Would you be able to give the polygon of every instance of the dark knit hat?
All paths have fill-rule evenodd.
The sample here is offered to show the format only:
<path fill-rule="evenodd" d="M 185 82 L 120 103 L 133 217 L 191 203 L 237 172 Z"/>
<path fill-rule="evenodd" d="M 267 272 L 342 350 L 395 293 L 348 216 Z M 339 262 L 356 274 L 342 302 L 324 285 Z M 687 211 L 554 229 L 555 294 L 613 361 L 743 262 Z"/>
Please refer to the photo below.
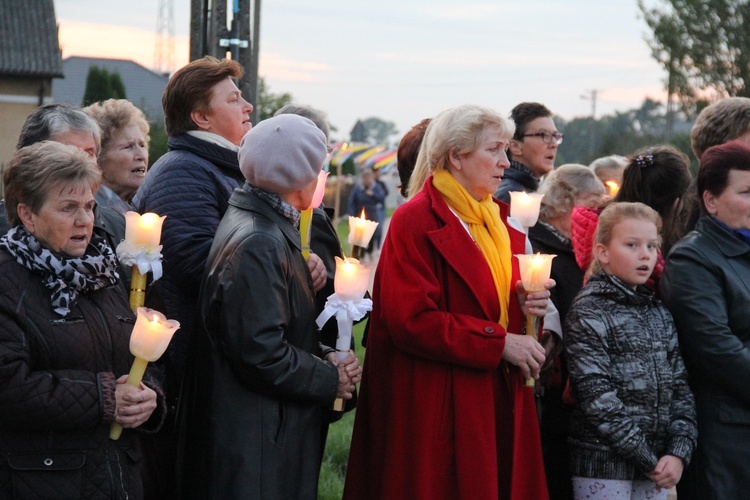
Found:
<path fill-rule="evenodd" d="M 242 138 L 239 151 L 239 166 L 248 183 L 266 191 L 279 194 L 291 193 L 303 189 L 316 179 L 322 168 L 327 152 L 325 135 L 311 120 L 297 115 L 285 114 L 266 119 L 255 126 Z"/>

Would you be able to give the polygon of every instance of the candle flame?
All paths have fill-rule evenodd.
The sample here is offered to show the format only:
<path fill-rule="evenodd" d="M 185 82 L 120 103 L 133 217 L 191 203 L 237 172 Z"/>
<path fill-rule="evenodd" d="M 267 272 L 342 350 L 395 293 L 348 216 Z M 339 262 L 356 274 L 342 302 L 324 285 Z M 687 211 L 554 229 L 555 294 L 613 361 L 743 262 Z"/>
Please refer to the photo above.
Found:
<path fill-rule="evenodd" d="M 158 324 L 158 316 L 156 315 L 154 315 L 152 321 L 153 324 Z"/>
<path fill-rule="evenodd" d="M 620 188 L 620 187 L 617 182 L 611 180 L 607 180 L 605 184 L 609 192 L 610 196 L 614 197 L 618 192 Z"/>
<path fill-rule="evenodd" d="M 364 220 L 365 218 L 365 210 L 363 207 L 361 214 L 359 218 L 360 218 Z"/>

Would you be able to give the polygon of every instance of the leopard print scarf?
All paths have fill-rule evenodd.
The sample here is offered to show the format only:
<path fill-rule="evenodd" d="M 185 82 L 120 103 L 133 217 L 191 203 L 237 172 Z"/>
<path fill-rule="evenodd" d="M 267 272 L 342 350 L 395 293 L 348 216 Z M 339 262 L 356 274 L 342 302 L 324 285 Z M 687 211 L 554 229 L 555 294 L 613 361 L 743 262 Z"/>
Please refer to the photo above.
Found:
<path fill-rule="evenodd" d="M 84 256 L 79 258 L 67 257 L 56 254 L 45 247 L 23 226 L 17 226 L 10 229 L 0 240 L 0 247 L 13 256 L 20 265 L 43 277 L 45 287 L 50 291 L 52 307 L 56 313 L 63 317 L 67 315 L 75 304 L 79 293 L 85 293 L 114 285 L 118 282 L 119 277 L 116 271 L 117 263 L 116 255 L 103 238 L 93 234 Z"/>

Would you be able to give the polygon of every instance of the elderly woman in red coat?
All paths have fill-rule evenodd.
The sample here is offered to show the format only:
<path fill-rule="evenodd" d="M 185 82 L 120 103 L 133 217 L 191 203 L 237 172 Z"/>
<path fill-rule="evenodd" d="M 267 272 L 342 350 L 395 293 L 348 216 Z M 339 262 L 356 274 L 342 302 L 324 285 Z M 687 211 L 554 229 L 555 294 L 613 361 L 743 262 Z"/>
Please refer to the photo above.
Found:
<path fill-rule="evenodd" d="M 544 349 L 534 338 L 523 334 L 525 312 L 543 317 L 550 292 L 526 293 L 520 284 L 518 261 L 511 256 L 525 252 L 525 236 L 507 225 L 508 206 L 492 198 L 509 163 L 506 154 L 514 125 L 490 109 L 476 106 L 461 106 L 438 114 L 429 125 L 410 184 L 411 199 L 397 210 L 392 219 L 375 277 L 373 303 L 364 374 L 356 416 L 344 495 L 348 499 L 416 498 L 443 499 L 547 499 L 537 418 L 531 388 L 523 386 L 525 377 L 536 377 L 544 360 Z"/>

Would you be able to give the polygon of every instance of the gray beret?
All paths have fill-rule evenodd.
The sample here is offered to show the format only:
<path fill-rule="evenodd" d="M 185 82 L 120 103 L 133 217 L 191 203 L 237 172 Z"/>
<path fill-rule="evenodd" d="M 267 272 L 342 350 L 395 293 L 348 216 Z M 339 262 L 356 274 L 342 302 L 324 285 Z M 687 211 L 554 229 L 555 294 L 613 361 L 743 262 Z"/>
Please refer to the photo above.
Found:
<path fill-rule="evenodd" d="M 279 194 L 291 193 L 303 189 L 316 179 L 327 155 L 326 140 L 324 133 L 309 119 L 294 114 L 284 114 L 267 119 L 254 126 L 242 139 L 239 151 L 239 165 L 244 176 L 249 183 L 266 191 Z"/>

